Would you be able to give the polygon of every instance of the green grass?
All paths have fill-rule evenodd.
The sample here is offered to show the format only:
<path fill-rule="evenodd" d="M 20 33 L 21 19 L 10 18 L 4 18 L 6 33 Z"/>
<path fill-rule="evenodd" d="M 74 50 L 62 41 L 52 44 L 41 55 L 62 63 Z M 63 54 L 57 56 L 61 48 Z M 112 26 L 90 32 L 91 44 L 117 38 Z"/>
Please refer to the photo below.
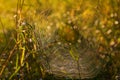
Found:
<path fill-rule="evenodd" d="M 107 79 L 107 75 L 111 77 L 108 79 L 114 80 L 116 75 L 120 72 L 119 68 L 120 64 L 120 60 L 119 56 L 120 50 L 120 21 L 120 5 L 120 1 L 110 0 L 105 1 L 103 0 L 79 0 L 75 2 L 73 1 L 75 0 L 6 0 L 0 0 L 0 79 L 18 79 L 18 77 L 25 80 L 30 79 L 35 80 L 33 79 L 38 79 L 43 78 L 46 76 L 43 65 L 40 59 L 40 57 L 43 52 L 44 55 L 44 49 L 45 47 L 45 51 L 49 53 L 49 46 L 56 46 L 56 50 L 58 48 L 56 45 L 57 41 L 59 41 L 63 43 L 72 44 L 72 46 L 75 46 L 79 35 L 85 38 L 86 39 L 80 40 L 82 41 L 86 40 L 85 43 L 81 43 L 84 45 L 84 44 L 88 45 L 94 49 L 96 49 L 97 47 L 98 54 L 106 63 L 107 64 L 103 66 L 103 71 L 100 73 L 106 73 L 103 75 L 101 74 L 96 77 L 95 80 L 100 80 L 101 75 L 103 79 Z M 74 54 L 75 52 L 71 50 L 71 55 L 75 58 Z M 55 79 L 53 74 L 53 79 L 57 80 L 56 76 Z M 50 76 L 46 78 L 51 78 L 51 76 Z M 90 44 L 85 44 L 88 42 Z M 40 44 L 43 43 L 42 45 Z M 94 45 L 91 44 L 96 44 Z"/>

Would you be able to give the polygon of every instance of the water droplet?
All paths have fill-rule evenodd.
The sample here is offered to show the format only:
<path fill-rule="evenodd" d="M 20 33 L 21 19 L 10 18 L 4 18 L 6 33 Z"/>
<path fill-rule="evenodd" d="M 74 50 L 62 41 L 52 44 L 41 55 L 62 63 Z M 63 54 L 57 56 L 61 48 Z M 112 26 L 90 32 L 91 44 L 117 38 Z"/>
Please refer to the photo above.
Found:
<path fill-rule="evenodd" d="M 110 17 L 114 17 L 114 14 L 112 13 L 111 12 Z"/>
<path fill-rule="evenodd" d="M 32 42 L 32 39 L 30 37 L 29 42 Z"/>
<path fill-rule="evenodd" d="M 105 28 L 105 25 L 100 26 L 103 28 Z"/>
<path fill-rule="evenodd" d="M 68 44 L 71 45 L 71 43 Z"/>
<path fill-rule="evenodd" d="M 61 42 L 58 42 L 58 45 L 61 45 Z"/>
<path fill-rule="evenodd" d="M 49 26 L 47 26 L 47 29 L 50 30 L 52 28 Z"/>
<path fill-rule="evenodd" d="M 118 16 L 117 13 L 114 13 L 114 16 L 117 17 Z"/>
<path fill-rule="evenodd" d="M 74 29 L 77 29 L 77 26 L 73 26 Z"/>
<path fill-rule="evenodd" d="M 110 28 L 107 32 L 107 34 L 110 34 L 112 31 Z"/>
<path fill-rule="evenodd" d="M 22 24 L 20 25 L 25 26 L 26 24 L 26 22 L 22 22 Z"/>
<path fill-rule="evenodd" d="M 86 30 L 87 28 L 87 26 L 85 26 L 84 25 L 83 30 Z"/>
<path fill-rule="evenodd" d="M 79 43 L 81 43 L 81 40 L 79 39 L 76 41 Z"/>
<path fill-rule="evenodd" d="M 116 25 L 120 23 L 117 21 L 114 22 Z"/>
<path fill-rule="evenodd" d="M 12 17 L 16 18 L 18 16 L 16 14 Z"/>
<path fill-rule="evenodd" d="M 97 33 L 99 33 L 99 30 L 94 31 Z"/>
<path fill-rule="evenodd" d="M 111 47 L 112 46 L 116 43 L 112 40 L 111 42 L 110 42 Z"/>

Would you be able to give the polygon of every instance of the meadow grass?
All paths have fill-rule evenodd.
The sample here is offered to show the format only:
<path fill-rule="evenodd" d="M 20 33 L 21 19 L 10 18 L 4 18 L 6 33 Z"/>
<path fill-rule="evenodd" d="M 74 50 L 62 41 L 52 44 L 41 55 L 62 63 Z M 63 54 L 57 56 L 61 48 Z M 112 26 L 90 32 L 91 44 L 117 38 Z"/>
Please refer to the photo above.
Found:
<path fill-rule="evenodd" d="M 83 48 L 90 48 L 91 50 L 95 50 L 97 51 L 97 55 L 102 59 L 101 62 L 104 61 L 105 63 L 102 67 L 104 68 L 103 69 L 99 75 L 92 79 L 95 80 L 100 80 L 100 79 L 104 80 L 109 79 L 114 80 L 119 74 L 120 70 L 119 65 L 120 67 L 120 60 L 119 56 L 120 50 L 120 36 L 119 38 L 120 33 L 119 28 L 120 30 L 120 7 L 119 9 L 120 1 L 108 0 L 107 1 L 101 0 L 91 0 L 87 1 L 81 0 L 74 2 L 74 0 L 64 0 L 66 1 L 58 0 L 36 0 L 32 1 L 28 0 L 10 0 L 4 1 L 6 0 L 0 0 L 0 79 L 4 79 L 2 80 L 9 79 L 11 80 L 16 79 L 20 79 L 27 80 L 29 79 L 34 80 L 39 79 L 58 80 L 56 79 L 61 77 L 56 75 L 50 74 L 50 76 L 46 74 L 44 64 L 40 59 L 40 57 L 48 56 L 49 53 L 50 55 L 51 46 L 56 48 L 55 49 L 59 49 L 59 46 L 55 46 L 58 44 L 67 44 L 71 47 L 70 52 L 69 50 L 71 56 L 77 61 L 78 57 L 74 50 L 75 46 L 82 41 L 81 46 Z M 65 76 L 61 79 L 66 79 Z M 79 40 L 79 36 L 80 38 L 82 40 Z M 84 60 L 87 61 L 87 59 Z M 90 46 L 88 47 L 85 46 Z"/>

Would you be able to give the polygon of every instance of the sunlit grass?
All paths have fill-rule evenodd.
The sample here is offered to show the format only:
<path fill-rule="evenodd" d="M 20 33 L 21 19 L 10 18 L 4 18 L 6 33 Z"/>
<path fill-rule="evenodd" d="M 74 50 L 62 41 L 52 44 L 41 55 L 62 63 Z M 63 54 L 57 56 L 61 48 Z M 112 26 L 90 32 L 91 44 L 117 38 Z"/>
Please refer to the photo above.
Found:
<path fill-rule="evenodd" d="M 44 68 L 44 61 L 40 60 L 41 57 L 45 57 L 51 55 L 56 51 L 57 51 L 56 55 L 58 55 L 55 57 L 59 57 L 61 52 L 62 52 L 60 48 L 66 48 L 65 50 L 69 52 L 69 53 L 73 59 L 73 60 L 78 61 L 79 55 L 76 48 L 78 48 L 79 46 L 78 52 L 85 48 L 91 50 L 90 52 L 86 51 L 84 55 L 88 52 L 89 55 L 83 56 L 85 58 L 83 62 L 84 66 L 90 66 L 89 63 L 84 63 L 85 61 L 89 62 L 88 59 L 99 57 L 102 59 L 101 62 L 104 61 L 105 64 L 102 66 L 103 70 L 101 72 L 105 72 L 105 76 L 103 75 L 102 75 L 104 80 L 105 79 L 107 75 L 111 75 L 109 79 L 115 79 L 115 76 L 118 75 L 119 71 L 119 65 L 120 65 L 119 61 L 118 53 L 120 53 L 120 36 L 119 38 L 120 33 L 119 28 L 120 30 L 120 25 L 119 27 L 120 21 L 120 7 L 119 9 L 120 1 L 108 0 L 107 1 L 101 0 L 89 0 L 83 1 L 85 0 L 79 0 L 75 3 L 74 0 L 30 0 L 0 0 L 0 78 L 15 79 L 37 79 L 44 78 L 45 74 Z M 93 62 L 96 67 L 97 63 L 98 62 L 94 63 L 94 61 L 98 61 L 93 59 L 92 59 L 90 65 Z M 95 53 L 99 56 L 93 56 L 92 50 L 96 52 Z M 61 69 L 65 69 L 63 67 L 67 67 L 65 66 L 64 65 Z M 96 78 L 100 79 L 99 75 Z M 17 3 L 19 4 L 17 8 Z M 93 65 L 92 70 L 94 67 Z M 55 59 L 50 59 L 53 60 Z M 89 73 L 88 76 L 90 75 Z M 100 75 L 101 76 L 102 73 Z"/>

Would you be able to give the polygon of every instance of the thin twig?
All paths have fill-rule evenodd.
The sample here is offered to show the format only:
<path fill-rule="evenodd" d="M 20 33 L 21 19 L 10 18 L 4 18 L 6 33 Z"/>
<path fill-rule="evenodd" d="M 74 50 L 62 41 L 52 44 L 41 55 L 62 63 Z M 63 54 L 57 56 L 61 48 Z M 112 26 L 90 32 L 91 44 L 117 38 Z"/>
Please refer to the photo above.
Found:
<path fill-rule="evenodd" d="M 10 52 L 10 53 L 7 59 L 2 67 L 2 68 L 0 72 L 0 78 L 7 65 L 9 61 L 15 50 L 17 46 L 17 43 Z"/>

